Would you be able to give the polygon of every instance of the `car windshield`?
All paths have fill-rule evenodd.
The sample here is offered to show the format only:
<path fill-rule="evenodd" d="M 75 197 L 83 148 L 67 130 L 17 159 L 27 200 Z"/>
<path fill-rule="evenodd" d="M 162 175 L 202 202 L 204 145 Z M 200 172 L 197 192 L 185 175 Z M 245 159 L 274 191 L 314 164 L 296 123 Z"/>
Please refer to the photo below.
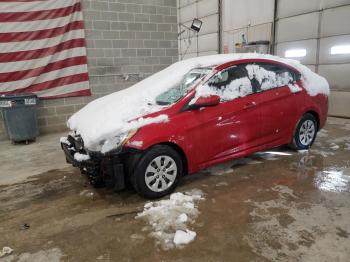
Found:
<path fill-rule="evenodd" d="M 196 81 L 202 78 L 206 75 L 211 71 L 211 68 L 195 68 L 190 71 L 186 74 L 184 76 L 180 82 L 176 85 L 164 92 L 157 96 L 156 101 L 157 105 L 168 105 L 172 104 L 176 102 L 185 95 L 187 91 L 191 88 Z"/>

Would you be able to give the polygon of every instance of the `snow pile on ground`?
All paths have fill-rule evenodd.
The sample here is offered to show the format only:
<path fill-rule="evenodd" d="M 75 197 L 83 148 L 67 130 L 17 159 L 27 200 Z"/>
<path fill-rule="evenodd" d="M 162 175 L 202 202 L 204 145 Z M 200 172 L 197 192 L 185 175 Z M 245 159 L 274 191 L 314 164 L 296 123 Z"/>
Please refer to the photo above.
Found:
<path fill-rule="evenodd" d="M 0 258 L 10 254 L 13 252 L 13 249 L 9 247 L 3 247 L 2 251 L 1 249 L 0 252 Z"/>
<path fill-rule="evenodd" d="M 162 200 L 145 204 L 143 212 L 138 214 L 135 218 L 147 220 L 152 230 L 153 231 L 149 234 L 156 239 L 157 243 L 161 245 L 164 250 L 182 246 L 189 243 L 194 240 L 197 233 L 188 229 L 188 224 L 194 223 L 195 220 L 199 212 L 196 206 L 199 200 L 204 199 L 202 191 L 198 190 L 191 190 L 193 191 L 182 193 L 174 193 L 170 195 L 170 199 Z"/>
<path fill-rule="evenodd" d="M 322 77 L 314 73 L 308 68 L 302 65 L 298 61 L 287 59 L 283 59 L 275 56 L 251 53 L 245 54 L 227 54 L 206 56 L 180 61 L 126 89 L 95 100 L 90 103 L 72 116 L 68 121 L 68 127 L 81 135 L 84 141 L 84 145 L 91 150 L 101 150 L 101 142 L 112 137 L 128 131 L 131 129 L 154 123 L 158 123 L 166 120 L 165 118 L 159 119 L 154 119 L 151 117 L 135 120 L 137 119 L 160 110 L 163 106 L 156 105 L 155 101 L 157 96 L 175 86 L 179 83 L 184 75 L 192 69 L 200 67 L 206 67 L 220 64 L 231 61 L 243 59 L 267 59 L 288 64 L 300 71 L 307 91 L 310 95 L 323 94 L 329 95 L 329 87 L 327 81 Z"/>

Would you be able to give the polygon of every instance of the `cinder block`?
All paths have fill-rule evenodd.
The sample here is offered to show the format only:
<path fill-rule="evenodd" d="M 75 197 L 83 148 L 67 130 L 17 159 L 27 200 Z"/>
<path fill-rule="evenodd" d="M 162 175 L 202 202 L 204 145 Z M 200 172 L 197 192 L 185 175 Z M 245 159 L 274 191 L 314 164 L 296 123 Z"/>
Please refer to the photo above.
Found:
<path fill-rule="evenodd" d="M 158 24 L 157 27 L 157 31 L 160 31 L 167 32 L 171 31 L 171 24 Z"/>
<path fill-rule="evenodd" d="M 59 115 L 54 116 L 48 116 L 47 119 L 47 124 L 48 126 L 53 125 L 62 124 L 66 123 L 67 118 L 66 115 Z"/>
<path fill-rule="evenodd" d="M 145 59 L 145 63 L 149 65 L 156 65 L 160 64 L 159 59 L 159 57 L 146 57 Z"/>
<path fill-rule="evenodd" d="M 39 129 L 41 127 L 47 126 L 47 119 L 44 117 L 38 117 L 38 125 Z"/>
<path fill-rule="evenodd" d="M 65 115 L 70 114 L 75 112 L 75 108 L 74 105 L 68 105 L 64 106 L 58 106 L 56 107 L 56 111 L 57 115 L 61 115 L 63 114 Z"/>
<path fill-rule="evenodd" d="M 163 40 L 164 38 L 164 32 L 151 32 L 151 39 Z"/>
<path fill-rule="evenodd" d="M 66 121 L 63 122 L 65 123 L 56 124 L 45 126 L 40 127 L 39 130 L 40 134 L 57 133 L 57 132 L 68 131 L 68 128 L 66 124 Z"/>
<path fill-rule="evenodd" d="M 176 7 L 177 3 L 177 1 L 175 0 L 163 0 L 164 2 L 164 6 Z"/>
<path fill-rule="evenodd" d="M 123 39 L 135 39 L 135 32 L 123 31 L 121 31 L 120 34 L 120 38 Z"/>
<path fill-rule="evenodd" d="M 118 12 L 124 12 L 126 9 L 126 5 L 122 3 L 114 3 L 110 2 L 109 4 L 109 8 L 111 11 Z"/>
<path fill-rule="evenodd" d="M 156 72 L 160 71 L 166 68 L 168 65 L 154 65 L 153 67 L 153 71 Z"/>
<path fill-rule="evenodd" d="M 109 22 L 114 21 L 119 21 L 119 18 L 118 13 L 112 12 L 103 12 L 103 15 L 102 20 L 109 21 Z"/>
<path fill-rule="evenodd" d="M 156 49 L 152 49 L 151 54 L 153 56 L 165 56 L 165 49 L 162 49 L 158 48 Z"/>
<path fill-rule="evenodd" d="M 135 38 L 138 39 L 150 39 L 150 34 L 151 36 L 150 32 L 135 32 Z"/>
<path fill-rule="evenodd" d="M 112 40 L 95 40 L 94 43 L 95 43 L 95 47 L 98 48 L 112 48 Z"/>
<path fill-rule="evenodd" d="M 156 13 L 158 14 L 169 15 L 171 14 L 170 7 L 163 6 L 160 6 L 156 7 Z"/>
<path fill-rule="evenodd" d="M 120 35 L 119 37 L 119 31 L 104 31 L 102 32 L 103 36 L 103 39 L 111 39 L 111 40 L 115 39 L 119 39 Z"/>
<path fill-rule="evenodd" d="M 85 31 L 86 39 L 101 39 L 103 38 L 102 33 L 101 31 L 91 30 L 86 29 Z"/>
<path fill-rule="evenodd" d="M 41 107 L 43 108 L 38 108 L 37 114 L 38 112 L 38 117 L 43 116 L 51 116 L 56 114 L 56 107 Z"/>
<path fill-rule="evenodd" d="M 177 23 L 177 16 L 163 16 L 162 18 L 164 22 L 169 23 Z"/>
<path fill-rule="evenodd" d="M 135 22 L 149 22 L 150 20 L 150 15 L 146 14 L 137 14 L 135 17 Z"/>
<path fill-rule="evenodd" d="M 144 5 L 142 8 L 142 13 L 151 14 L 156 14 L 157 10 L 156 11 L 156 6 L 154 6 Z"/>
<path fill-rule="evenodd" d="M 129 48 L 143 48 L 144 46 L 143 40 L 129 40 Z"/>
<path fill-rule="evenodd" d="M 119 20 L 122 21 L 132 22 L 135 21 L 134 14 L 130 13 L 118 13 Z"/>
<path fill-rule="evenodd" d="M 105 57 L 103 58 L 97 58 L 97 66 L 113 66 L 114 64 L 114 62 L 113 57 Z"/>
<path fill-rule="evenodd" d="M 108 11 L 108 2 L 96 1 L 91 1 L 91 9 L 103 11 Z"/>
<path fill-rule="evenodd" d="M 177 33 L 173 32 L 165 32 L 164 34 L 164 38 L 167 40 L 172 40 L 177 38 Z"/>
<path fill-rule="evenodd" d="M 128 40 L 113 40 L 113 48 L 128 48 Z"/>
<path fill-rule="evenodd" d="M 151 50 L 153 49 L 137 49 L 137 56 L 151 56 Z"/>
<path fill-rule="evenodd" d="M 144 65 L 142 66 L 143 65 L 139 66 L 139 72 L 141 73 L 148 74 L 153 73 L 153 66 L 151 65 Z"/>
<path fill-rule="evenodd" d="M 157 24 L 146 23 L 145 22 L 142 26 L 143 31 L 157 31 Z"/>
<path fill-rule="evenodd" d="M 144 47 L 147 48 L 157 48 L 158 46 L 158 41 L 156 40 L 144 40 Z"/>
<path fill-rule="evenodd" d="M 131 31 L 142 31 L 142 23 L 128 23 L 127 26 L 128 26 L 128 30 Z"/>
<path fill-rule="evenodd" d="M 166 21 L 167 21 L 169 20 L 165 20 L 163 15 L 154 15 L 150 16 L 150 22 L 153 23 L 162 23 Z"/>
<path fill-rule="evenodd" d="M 121 22 L 117 21 L 119 22 L 112 22 L 111 25 L 111 29 L 114 30 L 127 30 L 127 23 L 125 22 Z"/>
<path fill-rule="evenodd" d="M 177 56 L 178 54 L 178 49 L 166 49 L 166 56 Z"/>
<path fill-rule="evenodd" d="M 122 51 L 121 49 L 121 53 L 122 57 L 135 57 L 136 55 L 136 49 L 123 49 Z"/>
<path fill-rule="evenodd" d="M 131 4 L 127 4 L 126 7 L 126 11 L 132 13 L 140 13 L 142 12 L 142 8 L 141 5 Z"/>
<path fill-rule="evenodd" d="M 112 58 L 119 57 L 121 56 L 121 50 L 119 49 L 115 49 L 116 48 L 112 49 L 105 49 L 103 50 L 105 58 L 106 57 Z"/>

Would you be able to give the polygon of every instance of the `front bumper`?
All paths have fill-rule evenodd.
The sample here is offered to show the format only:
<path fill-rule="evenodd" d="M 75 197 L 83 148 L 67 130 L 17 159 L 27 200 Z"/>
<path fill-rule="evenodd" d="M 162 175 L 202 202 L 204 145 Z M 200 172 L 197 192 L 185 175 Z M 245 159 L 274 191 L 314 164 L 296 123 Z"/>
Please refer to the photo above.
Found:
<path fill-rule="evenodd" d="M 74 154 L 77 153 L 76 148 L 75 150 L 74 146 L 66 144 L 61 142 L 61 147 L 65 154 L 66 160 L 67 162 L 71 164 L 75 167 L 83 168 L 90 167 L 94 167 L 98 165 L 98 161 L 95 160 L 96 161 L 92 160 L 78 161 L 74 158 Z"/>
<path fill-rule="evenodd" d="M 105 184 L 107 186 L 117 191 L 121 190 L 125 188 L 126 174 L 129 173 L 130 167 L 130 159 L 134 158 L 136 152 L 130 152 L 127 150 L 120 150 L 119 152 L 106 155 L 98 152 L 87 152 L 84 148 L 83 143 L 77 143 L 75 138 L 69 135 L 65 142 L 61 142 L 61 147 L 64 152 L 67 162 L 80 169 L 83 174 L 87 175 L 91 183 L 95 185 Z M 75 153 L 89 155 L 90 159 L 81 161 L 76 160 L 74 156 Z"/>

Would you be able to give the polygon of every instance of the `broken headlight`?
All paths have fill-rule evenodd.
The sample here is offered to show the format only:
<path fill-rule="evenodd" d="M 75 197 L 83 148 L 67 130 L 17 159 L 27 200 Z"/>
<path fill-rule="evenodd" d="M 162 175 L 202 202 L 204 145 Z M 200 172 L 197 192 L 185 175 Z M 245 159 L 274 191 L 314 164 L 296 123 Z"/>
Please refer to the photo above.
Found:
<path fill-rule="evenodd" d="M 104 140 L 99 144 L 102 146 L 101 151 L 102 153 L 106 153 L 112 150 L 119 148 L 128 142 L 129 138 L 130 139 L 136 134 L 137 130 L 138 129 L 134 129 L 127 132 L 120 133 L 120 134 L 116 136 L 109 139 Z"/>

